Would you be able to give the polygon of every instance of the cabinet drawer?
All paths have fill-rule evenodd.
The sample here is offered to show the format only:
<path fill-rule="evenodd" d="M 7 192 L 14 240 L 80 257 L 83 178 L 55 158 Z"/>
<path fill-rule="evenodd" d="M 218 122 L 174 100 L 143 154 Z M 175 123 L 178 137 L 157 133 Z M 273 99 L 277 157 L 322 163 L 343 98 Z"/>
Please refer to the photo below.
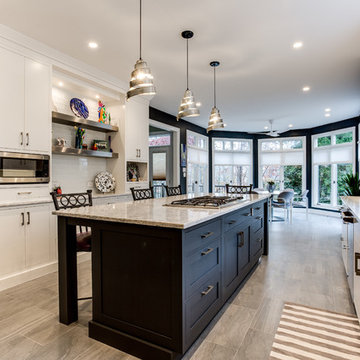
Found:
<path fill-rule="evenodd" d="M 259 255 L 261 255 L 263 247 L 264 236 L 264 232 L 262 227 L 261 229 L 257 231 L 252 233 L 250 245 L 250 255 L 251 257 L 256 256 L 259 252 Z"/>
<path fill-rule="evenodd" d="M 220 239 L 219 236 L 216 240 L 210 243 L 206 246 L 202 248 L 197 249 L 194 253 L 186 258 L 186 265 L 185 269 L 186 273 L 185 277 L 186 281 L 186 287 L 185 294 L 186 298 L 192 295 L 202 281 L 202 278 L 213 269 L 219 265 L 220 261 Z"/>
<path fill-rule="evenodd" d="M 253 221 L 252 226 L 252 231 L 255 232 L 259 231 L 259 230 L 263 229 L 264 223 L 264 218 L 260 216 L 256 216 Z"/>
<path fill-rule="evenodd" d="M 259 217 L 259 216 L 262 217 L 264 216 L 264 204 L 262 203 L 260 204 L 255 204 L 253 207 L 253 214 L 254 218 Z"/>
<path fill-rule="evenodd" d="M 251 207 L 248 207 L 234 212 L 224 217 L 224 232 L 225 232 L 238 225 L 244 222 L 244 221 L 248 221 L 252 218 L 252 214 Z"/>
<path fill-rule="evenodd" d="M 185 331 L 186 337 L 185 341 L 187 347 L 194 341 L 207 325 L 209 322 L 215 315 L 221 306 L 220 289 L 220 274 L 219 269 L 214 269 L 204 280 L 185 305 L 185 320 L 186 318 Z"/>
<path fill-rule="evenodd" d="M 191 253 L 196 249 L 204 247 L 208 244 L 215 239 L 220 236 L 221 232 L 221 220 L 217 220 L 199 227 L 195 229 L 185 232 L 185 251 L 187 254 Z"/>

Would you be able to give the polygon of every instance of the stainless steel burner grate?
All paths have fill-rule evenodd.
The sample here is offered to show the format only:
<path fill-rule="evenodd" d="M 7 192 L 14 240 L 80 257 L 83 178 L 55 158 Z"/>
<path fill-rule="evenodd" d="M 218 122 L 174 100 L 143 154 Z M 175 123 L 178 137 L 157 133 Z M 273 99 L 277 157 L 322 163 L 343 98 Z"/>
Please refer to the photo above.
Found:
<path fill-rule="evenodd" d="M 239 196 L 235 197 L 231 196 L 203 196 L 199 197 L 172 201 L 170 204 L 166 204 L 167 206 L 192 207 L 218 208 L 226 206 L 232 203 L 243 199 L 243 196 Z"/>

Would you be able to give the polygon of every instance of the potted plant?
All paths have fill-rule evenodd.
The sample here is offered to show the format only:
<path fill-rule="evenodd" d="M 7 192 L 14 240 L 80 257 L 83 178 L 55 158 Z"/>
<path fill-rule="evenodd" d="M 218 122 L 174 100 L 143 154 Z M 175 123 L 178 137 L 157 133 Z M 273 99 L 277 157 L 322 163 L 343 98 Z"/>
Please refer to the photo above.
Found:
<path fill-rule="evenodd" d="M 357 173 L 355 174 L 350 173 L 345 175 L 342 179 L 342 180 L 344 187 L 344 194 L 348 196 L 360 196 L 360 182 L 359 177 Z"/>
<path fill-rule="evenodd" d="M 273 192 L 275 189 L 275 181 L 272 179 L 267 179 L 267 182 L 266 180 L 268 189 L 269 192 Z"/>

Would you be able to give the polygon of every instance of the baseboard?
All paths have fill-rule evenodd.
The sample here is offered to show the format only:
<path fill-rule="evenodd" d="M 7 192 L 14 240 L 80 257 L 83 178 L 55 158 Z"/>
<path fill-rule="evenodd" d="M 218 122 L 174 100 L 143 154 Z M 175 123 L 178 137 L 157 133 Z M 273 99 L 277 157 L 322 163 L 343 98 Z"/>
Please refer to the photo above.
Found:
<path fill-rule="evenodd" d="M 324 209 L 320 209 L 310 208 L 309 210 L 309 214 L 315 214 L 320 215 L 337 218 L 340 219 L 341 217 L 339 212 L 326 210 Z"/>
<path fill-rule="evenodd" d="M 8 275 L 4 277 L 0 278 L 0 291 L 19 285 L 56 271 L 58 270 L 58 264 L 57 260 L 52 262 L 35 267 L 19 272 Z M 87 252 L 78 254 L 78 263 L 82 263 L 91 259 L 91 253 Z"/>

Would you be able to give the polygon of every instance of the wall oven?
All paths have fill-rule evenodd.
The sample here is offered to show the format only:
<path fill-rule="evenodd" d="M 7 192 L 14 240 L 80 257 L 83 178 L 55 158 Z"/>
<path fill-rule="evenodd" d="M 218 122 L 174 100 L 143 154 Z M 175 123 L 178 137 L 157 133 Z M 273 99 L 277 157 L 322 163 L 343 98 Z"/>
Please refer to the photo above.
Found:
<path fill-rule="evenodd" d="M 0 152 L 0 184 L 37 183 L 48 183 L 50 179 L 49 174 L 49 169 L 50 155 L 29 154 L 25 153 Z"/>

